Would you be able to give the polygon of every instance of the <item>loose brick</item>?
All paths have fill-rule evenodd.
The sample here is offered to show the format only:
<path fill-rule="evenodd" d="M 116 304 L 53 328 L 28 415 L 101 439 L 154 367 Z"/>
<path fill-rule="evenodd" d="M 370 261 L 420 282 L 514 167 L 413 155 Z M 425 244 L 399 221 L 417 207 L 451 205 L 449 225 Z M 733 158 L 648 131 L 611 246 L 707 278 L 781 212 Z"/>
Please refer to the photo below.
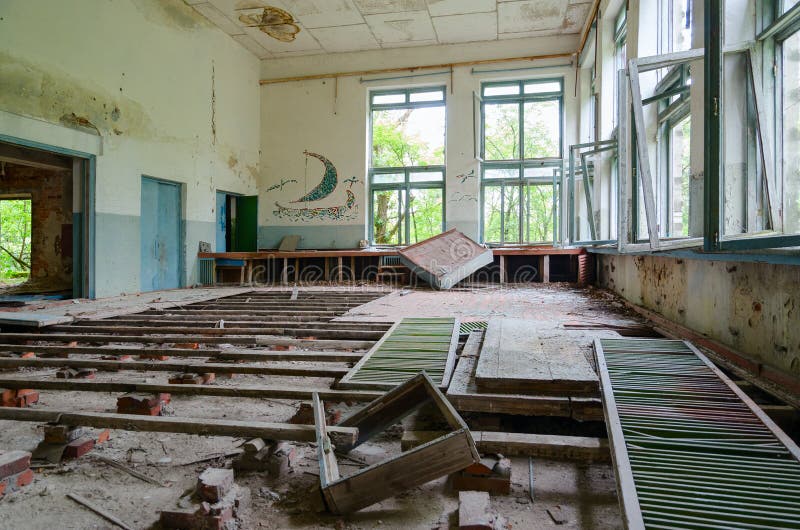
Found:
<path fill-rule="evenodd" d="M 34 479 L 34 473 L 30 468 L 20 473 L 15 476 L 14 479 L 16 487 L 23 487 L 28 485 L 32 483 Z"/>
<path fill-rule="evenodd" d="M 7 390 L 3 391 L 1 405 L 7 407 L 14 407 L 23 408 L 37 402 L 39 398 L 39 394 L 37 391 L 28 389 L 22 389 L 18 390 Z"/>
<path fill-rule="evenodd" d="M 149 360 L 166 361 L 170 359 L 170 357 L 168 356 L 156 354 L 141 353 L 138 357 L 140 358 L 138 359 Z"/>
<path fill-rule="evenodd" d="M 459 493 L 459 509 L 458 516 L 459 530 L 493 530 L 493 516 L 490 510 L 490 498 L 488 493 L 477 491 L 463 491 Z"/>
<path fill-rule="evenodd" d="M 286 474 L 295 466 L 295 462 L 297 458 L 297 449 L 292 445 L 285 442 L 278 442 L 272 449 L 269 456 L 268 465 L 269 474 L 275 477 L 279 477 Z"/>
<path fill-rule="evenodd" d="M 108 429 L 103 429 L 98 435 L 96 440 L 96 444 L 102 444 L 110 440 L 110 430 Z"/>
<path fill-rule="evenodd" d="M 35 352 L 24 352 L 20 354 L 17 357 L 22 359 L 35 358 L 36 357 Z"/>
<path fill-rule="evenodd" d="M 234 484 L 234 475 L 232 470 L 219 468 L 208 468 L 198 477 L 197 491 L 199 496 L 204 500 L 215 503 L 218 502 L 230 491 Z"/>
<path fill-rule="evenodd" d="M 44 440 L 46 443 L 57 444 L 67 444 L 82 436 L 85 432 L 83 428 L 63 425 L 44 425 Z"/>
<path fill-rule="evenodd" d="M 0 452 L 0 479 L 3 479 L 21 472 L 29 468 L 30 465 L 31 453 L 19 450 L 14 450 L 12 451 Z"/>
<path fill-rule="evenodd" d="M 202 377 L 203 383 L 204 384 L 209 384 L 214 382 L 216 378 L 216 377 L 215 373 L 203 373 L 199 375 Z"/>
<path fill-rule="evenodd" d="M 196 350 L 200 348 L 200 347 L 199 343 L 177 343 L 173 345 L 173 347 L 179 349 L 191 349 Z"/>
<path fill-rule="evenodd" d="M 95 440 L 88 437 L 82 437 L 69 443 L 65 448 L 63 458 L 70 459 L 79 458 L 93 449 L 95 444 Z"/>

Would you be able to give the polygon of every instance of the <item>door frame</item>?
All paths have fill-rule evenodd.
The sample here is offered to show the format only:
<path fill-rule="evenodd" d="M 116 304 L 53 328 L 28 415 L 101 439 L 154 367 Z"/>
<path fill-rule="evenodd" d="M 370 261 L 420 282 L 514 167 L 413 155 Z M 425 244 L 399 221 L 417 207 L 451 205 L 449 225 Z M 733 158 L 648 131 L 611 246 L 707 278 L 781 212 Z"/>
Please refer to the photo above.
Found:
<path fill-rule="evenodd" d="M 178 188 L 178 195 L 179 201 L 178 210 L 180 213 L 179 221 L 178 254 L 178 286 L 175 288 L 182 288 L 186 287 L 186 250 L 185 246 L 186 236 L 186 217 L 185 208 L 186 202 L 185 198 L 186 188 L 185 183 L 151 176 L 143 173 L 140 180 L 140 190 L 139 194 L 140 204 L 140 220 L 141 218 L 141 209 L 142 187 L 144 180 L 148 180 L 163 184 L 174 186 Z M 140 253 L 140 259 L 139 284 L 142 285 L 141 270 L 141 261 L 142 257 Z M 140 240 L 139 250 L 141 254 L 141 242 Z M 141 236 L 141 222 L 140 224 L 140 238 Z"/>
<path fill-rule="evenodd" d="M 95 248 L 96 234 L 95 230 L 96 182 L 96 155 L 84 152 L 12 136 L 0 133 L 0 141 L 15 145 L 44 151 L 71 157 L 77 161 L 73 165 L 73 205 L 75 200 L 76 180 L 79 184 L 78 189 L 82 206 L 80 214 L 81 225 L 79 230 L 75 230 L 73 225 L 73 298 L 95 298 L 95 261 L 96 257 Z M 73 222 L 75 213 L 73 207 Z"/>
<path fill-rule="evenodd" d="M 247 196 L 242 193 L 231 192 L 226 190 L 220 189 L 215 189 L 215 201 L 218 194 L 223 194 L 227 196 L 236 197 Z M 231 247 L 233 247 L 233 235 L 231 232 Z M 215 239 L 216 237 L 216 215 L 215 217 Z M 230 229 L 232 228 L 226 225 L 226 231 L 232 230 Z M 226 252 L 230 252 L 230 250 L 227 250 L 227 244 L 226 246 Z M 215 241 L 215 251 L 216 249 L 216 239 Z M 216 207 L 216 201 L 215 204 Z"/>

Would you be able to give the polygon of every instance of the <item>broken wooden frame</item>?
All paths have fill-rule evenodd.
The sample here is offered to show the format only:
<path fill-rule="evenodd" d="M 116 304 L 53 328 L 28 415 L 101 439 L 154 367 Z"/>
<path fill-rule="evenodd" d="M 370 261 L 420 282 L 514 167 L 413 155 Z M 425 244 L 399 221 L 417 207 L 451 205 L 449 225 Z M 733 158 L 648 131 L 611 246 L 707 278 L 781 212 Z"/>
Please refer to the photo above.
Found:
<path fill-rule="evenodd" d="M 455 365 L 460 329 L 459 319 L 449 318 L 404 318 L 393 325 L 386 333 L 335 386 L 341 389 L 366 389 L 389 390 L 409 379 L 422 370 L 426 370 L 430 377 L 436 376 L 436 385 L 445 390 L 450 382 Z M 424 329 L 415 331 L 402 331 L 403 326 L 452 326 L 450 330 L 440 333 L 436 337 L 431 330 L 426 334 Z M 403 341 L 407 337 L 411 340 Z"/>
<path fill-rule="evenodd" d="M 648 57 L 630 59 L 628 72 L 633 114 L 634 136 L 637 150 L 639 174 L 644 203 L 650 246 L 653 251 L 661 248 L 653 182 L 653 167 L 650 161 L 649 147 L 647 140 L 643 106 L 644 106 L 639 77 L 641 73 L 679 65 L 689 62 L 703 59 L 705 49 L 694 49 L 686 51 L 678 52 Z M 649 98 L 647 102 L 653 102 L 654 98 Z M 662 94 L 661 97 L 668 97 L 668 94 Z"/>
<path fill-rule="evenodd" d="M 796 527 L 800 522 L 800 510 L 794 502 L 800 489 L 800 448 L 734 383 L 689 342 L 658 339 L 596 339 L 594 344 L 622 515 L 625 528 L 640 530 L 647 526 L 720 528 L 734 526 L 745 528 L 773 528 Z"/>
<path fill-rule="evenodd" d="M 341 514 L 353 512 L 440 477 L 462 469 L 480 460 L 474 441 L 467 425 L 423 371 L 412 379 L 390 391 L 339 423 L 337 428 L 354 428 L 359 430 L 355 446 L 365 442 L 409 414 L 426 405 L 433 405 L 451 428 L 450 432 L 401 454 L 362 469 L 347 477 L 340 476 L 334 450 L 329 439 L 330 428 L 326 425 L 324 412 L 318 395 L 313 398 L 316 435 L 319 457 L 321 489 L 326 506 L 332 513 Z"/>
<path fill-rule="evenodd" d="M 597 236 L 597 230 L 593 202 L 593 191 L 588 177 L 589 171 L 586 157 L 608 151 L 617 149 L 617 139 L 571 145 L 569 152 L 569 170 L 566 176 L 567 180 L 569 204 L 569 223 L 570 245 L 614 243 L 614 240 L 599 240 Z M 584 194 L 588 215 L 588 221 L 591 238 L 587 241 L 580 241 L 577 235 L 577 228 L 575 220 L 576 213 L 575 186 L 575 181 L 578 174 L 582 175 Z M 580 157 L 580 168 L 578 168 L 576 158 Z"/>

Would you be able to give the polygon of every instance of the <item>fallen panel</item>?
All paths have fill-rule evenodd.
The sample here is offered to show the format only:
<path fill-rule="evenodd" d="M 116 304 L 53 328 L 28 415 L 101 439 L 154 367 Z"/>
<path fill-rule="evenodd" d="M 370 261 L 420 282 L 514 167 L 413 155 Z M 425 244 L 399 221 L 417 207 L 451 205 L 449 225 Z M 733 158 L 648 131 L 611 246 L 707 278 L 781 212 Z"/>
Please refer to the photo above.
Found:
<path fill-rule="evenodd" d="M 50 326 L 54 325 L 71 323 L 74 317 L 63 315 L 54 315 L 36 312 L 0 312 L 0 325 L 24 326 L 37 328 Z"/>
<path fill-rule="evenodd" d="M 494 319 L 489 322 L 476 369 L 475 378 L 479 390 L 506 393 L 588 396 L 595 396 L 598 392 L 598 377 L 582 353 L 572 348 L 541 337 L 531 329 L 529 321 L 518 319 Z"/>
<path fill-rule="evenodd" d="M 597 339 L 595 343 L 595 353 L 601 377 L 603 401 L 624 524 L 629 529 L 662 528 L 683 529 L 706 528 L 800 528 L 800 448 L 745 394 L 690 343 L 676 340 L 642 339 Z"/>
<path fill-rule="evenodd" d="M 440 413 L 452 430 L 411 450 L 365 468 L 347 477 L 340 477 L 319 397 L 314 397 L 315 423 L 319 456 L 321 489 L 326 505 L 331 512 L 338 514 L 353 512 L 438 478 L 460 470 L 480 460 L 474 441 L 466 424 L 430 379 L 423 372 L 392 390 L 341 422 L 337 427 L 358 429 L 358 437 L 355 445 L 363 443 L 424 405 L 432 404 Z"/>
<path fill-rule="evenodd" d="M 336 388 L 349 389 L 373 389 L 388 390 L 407 381 L 423 370 L 440 388 L 446 388 L 450 380 L 454 366 L 459 335 L 459 324 L 456 318 L 404 318 L 392 327 L 387 332 L 339 382 Z"/>
<path fill-rule="evenodd" d="M 493 253 L 491 249 L 485 248 L 455 229 L 450 230 L 405 248 L 398 251 L 401 262 L 405 265 L 415 274 L 436 289 L 449 289 L 481 268 L 493 262 Z"/>

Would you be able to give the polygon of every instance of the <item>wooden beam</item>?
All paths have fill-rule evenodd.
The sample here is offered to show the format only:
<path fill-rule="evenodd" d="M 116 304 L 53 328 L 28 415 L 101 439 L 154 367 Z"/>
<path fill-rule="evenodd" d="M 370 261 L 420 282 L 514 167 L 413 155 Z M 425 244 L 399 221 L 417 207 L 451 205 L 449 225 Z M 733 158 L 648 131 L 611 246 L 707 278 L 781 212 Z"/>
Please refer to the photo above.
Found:
<path fill-rule="evenodd" d="M 347 390 L 336 390 L 321 388 L 308 388 L 297 385 L 291 386 L 270 385 L 266 386 L 240 386 L 192 385 L 152 383 L 70 380 L 48 380 L 29 378 L 0 378 L 0 388 L 15 389 L 31 389 L 51 391 L 102 392 L 125 393 L 135 392 L 148 393 L 168 393 L 178 395 L 186 395 L 266 399 L 265 398 L 310 401 L 312 393 L 316 393 L 325 401 L 337 402 L 346 401 L 372 401 L 382 396 L 383 392 Z"/>
<path fill-rule="evenodd" d="M 506 456 L 529 456 L 559 460 L 575 460 L 583 462 L 610 462 L 611 456 L 607 440 L 603 438 L 515 433 L 480 431 L 471 431 L 474 440 L 477 448 L 481 453 L 491 453 L 502 454 Z M 425 443 L 442 435 L 442 432 L 418 431 L 405 431 L 401 443 L 403 451 Z"/>
<path fill-rule="evenodd" d="M 77 412 L 9 407 L 0 407 L 0 420 L 24 421 L 74 426 L 117 429 L 144 432 L 163 432 L 210 436 L 220 436 L 308 442 L 315 442 L 315 427 L 311 425 L 200 418 L 186 418 L 170 416 L 147 416 L 111 413 Z M 358 428 L 338 427 L 334 426 L 327 429 L 330 437 L 338 442 L 337 447 L 351 447 L 358 435 Z"/>
<path fill-rule="evenodd" d="M 383 336 L 384 331 L 338 329 L 300 328 L 226 328 L 173 326 L 175 327 L 160 326 L 155 329 L 146 326 L 104 325 L 77 326 L 67 325 L 58 325 L 47 328 L 55 332 L 95 334 L 110 333 L 124 333 L 130 335 L 163 333 L 167 334 L 186 335 L 196 334 L 206 336 L 253 335 L 269 335 L 312 336 L 330 339 L 344 339 L 377 340 Z"/>
<path fill-rule="evenodd" d="M 143 354 L 176 357 L 211 358 L 219 360 L 277 361 L 334 362 L 356 362 L 361 359 L 364 353 L 339 351 L 286 351 L 215 349 L 150 348 L 131 347 L 57 346 L 27 345 L 11 344 L 0 344 L 0 352 L 12 352 L 19 353 L 32 352 L 43 357 L 67 354 L 72 355 L 139 355 Z"/>
<path fill-rule="evenodd" d="M 232 363 L 186 363 L 163 361 L 125 361 L 90 359 L 44 359 L 0 358 L 0 368 L 56 368 L 95 369 L 109 371 L 129 370 L 134 371 L 165 371 L 189 373 L 210 373 L 293 376 L 302 377 L 327 377 L 338 378 L 344 376 L 350 368 L 322 367 L 272 366 Z"/>
<path fill-rule="evenodd" d="M 534 61 L 552 59 L 571 58 L 573 53 L 560 53 L 554 54 L 514 57 L 498 59 L 493 59 L 453 62 L 453 63 L 403 67 L 340 72 L 289 77 L 259 80 L 261 85 L 334 78 L 373 75 L 403 72 L 412 72 L 439 69 L 476 66 L 481 65 L 523 61 Z"/>

